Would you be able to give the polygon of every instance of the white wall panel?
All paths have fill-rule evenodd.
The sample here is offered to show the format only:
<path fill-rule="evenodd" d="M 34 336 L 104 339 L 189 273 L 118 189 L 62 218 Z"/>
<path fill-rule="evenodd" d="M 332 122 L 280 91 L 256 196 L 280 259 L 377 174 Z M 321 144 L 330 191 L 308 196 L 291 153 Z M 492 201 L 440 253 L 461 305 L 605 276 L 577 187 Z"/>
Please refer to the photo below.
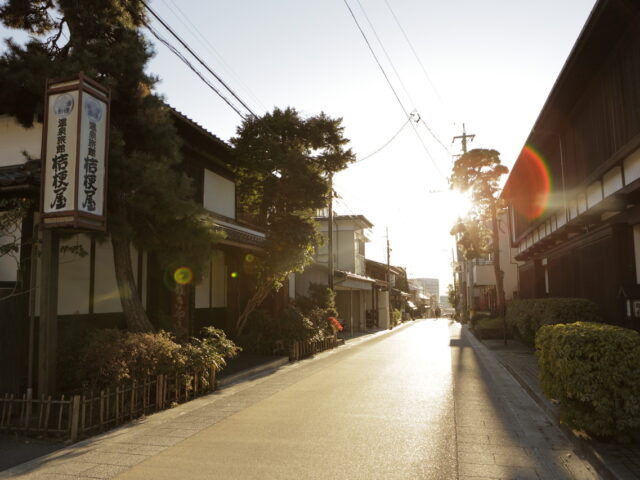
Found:
<path fill-rule="evenodd" d="M 61 253 L 59 257 L 59 277 L 58 300 L 58 314 L 62 315 L 85 314 L 89 313 L 90 258 L 90 240 L 88 236 L 84 235 L 75 235 L 69 238 L 60 239 L 60 247 L 72 247 L 79 246 L 85 251 L 87 255 L 83 257 L 72 253 Z"/>
<path fill-rule="evenodd" d="M 587 198 L 587 208 L 591 208 L 599 203 L 603 199 L 602 186 L 601 181 L 596 181 L 588 187 L 586 196 Z"/>
<path fill-rule="evenodd" d="M 628 185 L 632 182 L 640 177 L 640 148 L 626 158 L 623 163 L 624 169 L 625 185 Z"/>
<path fill-rule="evenodd" d="M 41 152 L 42 130 L 42 124 L 36 122 L 33 128 L 26 129 L 19 125 L 17 121 L 12 117 L 2 115 L 0 118 L 0 166 L 20 164 L 27 161 L 21 151 L 26 151 L 33 158 L 40 159 Z"/>
<path fill-rule="evenodd" d="M 204 198 L 203 203 L 205 208 L 210 211 L 216 213 L 235 219 L 235 183 L 205 168 L 204 179 Z"/>
<path fill-rule="evenodd" d="M 607 197 L 624 187 L 623 186 L 622 171 L 621 167 L 615 167 L 606 173 L 603 178 L 603 184 L 604 196 Z"/>

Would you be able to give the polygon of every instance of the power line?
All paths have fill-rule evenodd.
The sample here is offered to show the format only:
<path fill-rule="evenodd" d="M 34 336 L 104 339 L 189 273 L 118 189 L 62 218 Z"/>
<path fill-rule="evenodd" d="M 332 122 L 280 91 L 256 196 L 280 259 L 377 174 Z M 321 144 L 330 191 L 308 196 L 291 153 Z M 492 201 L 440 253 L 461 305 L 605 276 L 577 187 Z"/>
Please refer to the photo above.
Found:
<path fill-rule="evenodd" d="M 411 120 L 412 119 L 407 119 L 394 135 L 386 142 L 380 147 L 371 153 L 359 159 L 355 162 L 353 163 L 359 163 L 373 156 L 378 153 L 385 148 L 403 131 L 406 126 Z"/>
<path fill-rule="evenodd" d="M 237 100 L 243 107 L 255 117 L 257 116 L 235 92 L 192 50 L 184 40 L 174 32 L 172 28 L 150 7 L 145 0 L 140 0 L 143 5 L 151 14 L 192 56 Z M 149 29 L 149 24 L 145 24 Z"/>
<path fill-rule="evenodd" d="M 388 0 L 384 0 L 390 12 L 403 35 L 410 48 L 422 70 L 428 82 L 442 105 L 448 112 L 450 117 L 452 115 L 449 111 L 433 81 L 431 79 L 425 67 L 413 45 L 401 24 L 399 20 L 391 6 Z"/>
<path fill-rule="evenodd" d="M 408 98 L 411 103 L 415 108 L 415 103 L 407 89 L 399 73 L 389 55 L 384 45 L 368 15 L 362 4 L 360 0 L 356 0 L 359 6 L 363 13 L 365 18 L 378 42 L 385 56 L 396 76 L 401 86 Z"/>
<path fill-rule="evenodd" d="M 216 57 L 219 61 L 227 70 L 231 76 L 262 109 L 266 111 L 268 110 L 258 97 L 254 93 L 250 88 L 239 76 L 225 60 L 220 53 L 206 37 L 202 33 L 194 23 L 190 19 L 174 0 L 169 0 L 171 6 L 166 0 L 162 0 L 163 2 L 176 17 L 203 47 Z M 179 16 L 174 9 L 174 7 L 179 14 Z M 181 16 L 185 21 L 180 18 Z"/>
<path fill-rule="evenodd" d="M 386 72 L 379 60 L 368 39 L 349 4 L 347 0 L 343 0 L 351 15 L 357 27 L 382 73 L 394 95 L 398 103 L 408 119 L 411 120 L 411 116 L 404 106 Z M 414 124 L 410 120 L 410 123 L 423 148 L 432 162 L 437 172 L 442 178 L 446 178 L 441 171 L 428 149 L 424 141 L 418 132 Z"/>
<path fill-rule="evenodd" d="M 231 108 L 244 120 L 247 116 L 242 112 L 221 92 L 205 77 L 203 73 L 198 70 L 190 61 L 167 40 L 158 33 L 150 24 L 143 22 L 147 29 L 152 33 L 155 38 L 163 44 L 183 62 L 213 91 Z"/>

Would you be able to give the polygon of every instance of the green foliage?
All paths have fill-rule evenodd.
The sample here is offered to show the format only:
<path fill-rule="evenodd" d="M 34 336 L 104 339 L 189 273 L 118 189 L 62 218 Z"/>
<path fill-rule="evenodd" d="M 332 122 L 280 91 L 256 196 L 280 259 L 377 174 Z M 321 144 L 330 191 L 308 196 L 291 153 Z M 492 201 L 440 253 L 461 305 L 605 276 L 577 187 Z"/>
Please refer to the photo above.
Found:
<path fill-rule="evenodd" d="M 170 333 L 162 331 L 155 333 L 136 333 L 115 329 L 91 329 L 80 339 L 74 339 L 62 347 L 61 366 L 62 377 L 68 382 L 64 387 L 64 391 L 77 391 L 81 389 L 92 389 L 96 390 L 115 386 L 123 382 L 134 380 L 142 380 L 147 377 L 162 374 L 178 374 L 185 379 L 198 372 L 204 372 L 211 367 L 222 369 L 226 363 L 226 359 L 237 355 L 239 348 L 220 330 L 210 327 L 203 329 L 201 338 L 191 338 L 180 344 Z"/>
<path fill-rule="evenodd" d="M 631 431 L 640 427 L 640 333 L 631 330 L 604 324 L 577 322 L 578 323 L 543 326 L 536 337 L 536 353 L 539 365 L 541 385 L 547 396 L 560 401 L 562 421 L 573 428 L 583 430 L 597 437 L 614 437 L 623 441 Z"/>
<path fill-rule="evenodd" d="M 402 318 L 402 314 L 400 310 L 398 309 L 393 309 L 390 316 L 390 328 L 392 328 L 396 326 L 401 323 Z"/>
<path fill-rule="evenodd" d="M 329 288 L 324 285 L 311 283 L 309 287 L 309 297 L 300 297 L 296 299 L 296 305 L 305 316 L 310 320 L 317 332 L 316 336 L 321 337 L 324 335 L 333 335 L 333 329 L 327 319 L 331 317 L 338 318 L 338 312 L 335 306 L 335 293 Z"/>
<path fill-rule="evenodd" d="M 459 292 L 457 286 L 450 283 L 447 287 L 447 296 L 449 304 L 452 308 L 456 309 L 458 304 L 459 298 Z"/>
<path fill-rule="evenodd" d="M 20 243 L 22 237 L 21 232 L 22 222 L 32 207 L 33 202 L 27 199 L 16 198 L 14 199 L 0 199 L 0 258 L 7 256 L 13 257 L 17 260 L 16 256 L 24 245 Z"/>
<path fill-rule="evenodd" d="M 288 306 L 278 317 L 272 317 L 262 310 L 252 312 L 246 333 L 240 340 L 241 345 L 247 350 L 255 353 L 271 355 L 276 354 L 288 354 L 294 341 L 308 341 L 318 334 L 318 328 L 299 309 L 293 306 Z"/>
<path fill-rule="evenodd" d="M 342 119 L 331 119 L 323 113 L 312 117 L 304 118 L 293 108 L 282 110 L 277 108 L 261 117 L 248 117 L 238 129 L 237 134 L 231 141 L 235 148 L 238 179 L 237 188 L 240 203 L 247 212 L 265 226 L 266 231 L 265 254 L 256 258 L 257 283 L 255 293 L 247 303 L 238 320 L 238 333 L 242 332 L 250 313 L 256 309 L 273 288 L 279 288 L 290 273 L 302 270 L 312 259 L 320 238 L 314 218 L 315 211 L 327 205 L 330 183 L 330 175 L 343 169 L 355 158 L 351 150 L 344 148 L 349 141 L 343 137 Z"/>
<path fill-rule="evenodd" d="M 529 299 L 513 300 L 508 304 L 506 320 L 509 328 L 516 333 L 523 343 L 533 347 L 537 331 L 544 325 L 571 323 L 580 321 L 589 322 L 600 322 L 600 318 L 597 305 L 587 299 L 573 298 L 546 298 L 544 299 Z"/>
<path fill-rule="evenodd" d="M 504 319 L 501 317 L 483 317 L 476 320 L 473 326 L 473 330 L 477 337 L 481 339 L 504 339 Z M 507 338 L 511 338 L 511 334 L 507 330 Z"/>
<path fill-rule="evenodd" d="M 457 220 L 457 222 L 451 230 L 450 234 L 456 236 L 458 247 L 466 260 L 470 260 L 482 257 L 491 251 L 491 233 L 487 226 L 487 221 L 480 218 L 471 212 L 466 218 Z"/>

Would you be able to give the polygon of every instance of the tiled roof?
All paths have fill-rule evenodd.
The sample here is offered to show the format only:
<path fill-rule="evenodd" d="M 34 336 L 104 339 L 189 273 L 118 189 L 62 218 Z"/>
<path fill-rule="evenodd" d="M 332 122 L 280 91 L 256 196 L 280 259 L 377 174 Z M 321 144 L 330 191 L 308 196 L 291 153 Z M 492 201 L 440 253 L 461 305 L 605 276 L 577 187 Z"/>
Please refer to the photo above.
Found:
<path fill-rule="evenodd" d="M 244 244 L 255 247 L 261 247 L 265 240 L 264 238 L 257 235 L 252 234 L 226 226 L 218 225 L 221 230 L 225 232 L 226 238 L 220 242 L 223 243 L 228 243 L 230 242 Z"/>
<path fill-rule="evenodd" d="M 28 162 L 21 164 L 0 167 L 0 190 L 4 187 L 29 186 L 37 186 L 40 182 L 40 161 L 28 161 Z"/>

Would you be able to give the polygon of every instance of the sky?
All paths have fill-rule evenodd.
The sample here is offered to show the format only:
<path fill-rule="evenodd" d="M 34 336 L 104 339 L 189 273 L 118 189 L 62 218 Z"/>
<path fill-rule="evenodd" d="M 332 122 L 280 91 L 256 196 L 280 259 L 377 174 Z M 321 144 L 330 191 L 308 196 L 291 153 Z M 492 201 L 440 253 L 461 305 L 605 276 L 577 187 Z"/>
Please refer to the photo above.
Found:
<path fill-rule="evenodd" d="M 511 168 L 596 0 L 444 0 L 151 0 L 150 5 L 233 90 L 258 116 L 275 107 L 292 106 L 306 116 L 323 112 L 343 119 L 344 133 L 358 159 L 385 148 L 333 177 L 338 198 L 335 207 L 338 214 L 362 214 L 374 224 L 366 250 L 366 257 L 386 262 L 386 230 L 391 244 L 391 264 L 407 268 L 410 277 L 439 277 L 442 295 L 451 281 L 453 239 L 449 232 L 465 201 L 447 187 L 454 154 L 460 154 L 461 145 L 451 141 L 466 126 L 467 133 L 476 135 L 469 147 L 498 149 L 504 164 Z M 242 119 L 164 46 L 151 37 L 157 52 L 148 69 L 160 78 L 156 91 L 164 95 L 168 103 L 225 141 L 233 136 Z M 346 6 L 350 6 L 394 89 L 389 86 Z M 407 113 L 418 111 L 421 122 L 406 124 Z M 169 40 L 169 36 L 155 20 L 152 24 Z"/>

